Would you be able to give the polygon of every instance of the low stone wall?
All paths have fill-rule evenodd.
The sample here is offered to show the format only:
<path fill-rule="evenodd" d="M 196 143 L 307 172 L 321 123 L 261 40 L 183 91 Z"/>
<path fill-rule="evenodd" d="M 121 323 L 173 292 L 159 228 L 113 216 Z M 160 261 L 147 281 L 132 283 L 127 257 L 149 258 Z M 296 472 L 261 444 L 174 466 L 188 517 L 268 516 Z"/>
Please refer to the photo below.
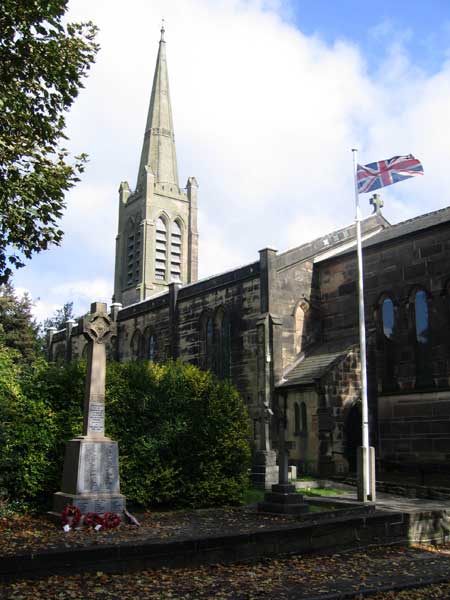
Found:
<path fill-rule="evenodd" d="M 266 557 L 317 552 L 335 552 L 346 549 L 361 548 L 371 545 L 433 541 L 437 543 L 449 541 L 449 514 L 445 511 L 425 511 L 410 513 L 374 511 L 364 515 L 303 522 L 293 521 L 291 529 L 281 528 L 247 533 L 174 540 L 87 548 L 63 551 L 53 551 L 29 553 L 21 555 L 0 557 L 0 580 L 6 580 L 55 574 L 78 573 L 90 571 L 121 572 L 151 568 L 196 566 L 206 564 L 247 561 L 253 561 Z"/>

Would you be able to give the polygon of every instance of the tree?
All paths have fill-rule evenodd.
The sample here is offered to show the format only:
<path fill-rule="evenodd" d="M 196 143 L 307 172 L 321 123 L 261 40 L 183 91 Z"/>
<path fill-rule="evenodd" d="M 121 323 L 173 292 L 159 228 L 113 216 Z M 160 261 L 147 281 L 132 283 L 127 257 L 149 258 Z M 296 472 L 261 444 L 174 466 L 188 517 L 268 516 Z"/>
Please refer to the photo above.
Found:
<path fill-rule="evenodd" d="M 44 331 L 51 327 L 54 327 L 58 330 L 63 329 L 67 321 L 75 318 L 73 311 L 73 302 L 66 302 L 61 308 L 56 310 L 53 316 L 49 318 L 44 321 L 43 326 Z"/>
<path fill-rule="evenodd" d="M 18 298 L 12 285 L 10 284 L 5 284 L 0 286 L 0 343 L 5 346 L 13 349 L 17 351 L 20 362 L 31 362 L 36 358 L 39 353 L 38 326 L 33 318 L 31 313 L 32 303 L 28 295 L 24 294 L 22 298 Z"/>
<path fill-rule="evenodd" d="M 63 233 L 57 225 L 65 205 L 64 194 L 77 182 L 87 158 L 84 154 L 73 158 L 72 165 L 67 150 L 60 144 L 65 138 L 65 115 L 83 86 L 82 81 L 94 60 L 98 47 L 94 40 L 97 29 L 91 22 L 62 24 L 67 7 L 67 0 L 2 0 L 0 6 L 0 283 L 7 282 L 14 268 L 24 266 L 24 259 L 47 248 L 49 244 L 60 244 Z"/>

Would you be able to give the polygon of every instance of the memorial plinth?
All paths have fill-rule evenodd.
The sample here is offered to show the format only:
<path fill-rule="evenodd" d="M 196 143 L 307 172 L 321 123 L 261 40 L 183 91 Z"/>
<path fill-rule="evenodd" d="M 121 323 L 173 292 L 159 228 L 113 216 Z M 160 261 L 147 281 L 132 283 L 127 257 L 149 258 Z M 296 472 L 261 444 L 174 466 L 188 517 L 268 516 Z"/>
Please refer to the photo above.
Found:
<path fill-rule="evenodd" d="M 61 512 L 67 504 L 76 506 L 84 514 L 91 512 L 101 513 L 110 512 L 121 513 L 125 507 L 125 498 L 120 492 L 118 456 L 118 443 L 105 436 L 105 390 L 106 356 L 105 343 L 114 332 L 115 325 L 108 317 L 105 303 L 93 303 L 91 307 L 91 313 L 79 320 L 79 327 L 87 339 L 88 345 L 87 373 L 84 412 L 83 435 L 68 441 L 66 447 L 61 491 L 54 494 L 54 511 Z"/>
<path fill-rule="evenodd" d="M 289 450 L 295 446 L 295 442 L 289 442 L 285 440 L 286 417 L 281 420 L 280 427 L 279 473 L 279 483 L 272 485 L 271 492 L 267 492 L 264 497 L 264 500 L 258 503 L 258 511 L 268 513 L 290 515 L 300 515 L 308 512 L 309 507 L 304 501 L 303 496 L 297 493 L 295 486 L 289 483 L 289 477 L 288 473 L 289 467 Z"/>

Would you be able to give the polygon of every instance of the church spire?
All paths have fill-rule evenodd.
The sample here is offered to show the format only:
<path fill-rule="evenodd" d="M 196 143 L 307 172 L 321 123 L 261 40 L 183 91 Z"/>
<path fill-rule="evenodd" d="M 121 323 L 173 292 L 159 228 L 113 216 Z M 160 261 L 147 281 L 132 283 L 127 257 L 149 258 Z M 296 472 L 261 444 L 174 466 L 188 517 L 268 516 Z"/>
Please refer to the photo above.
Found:
<path fill-rule="evenodd" d="M 172 114 L 166 56 L 166 43 L 164 37 L 165 30 L 163 21 L 160 40 L 146 125 L 140 163 L 137 184 L 137 188 L 142 188 L 146 173 L 146 167 L 150 168 L 155 177 L 155 183 L 172 184 L 179 186 Z"/>

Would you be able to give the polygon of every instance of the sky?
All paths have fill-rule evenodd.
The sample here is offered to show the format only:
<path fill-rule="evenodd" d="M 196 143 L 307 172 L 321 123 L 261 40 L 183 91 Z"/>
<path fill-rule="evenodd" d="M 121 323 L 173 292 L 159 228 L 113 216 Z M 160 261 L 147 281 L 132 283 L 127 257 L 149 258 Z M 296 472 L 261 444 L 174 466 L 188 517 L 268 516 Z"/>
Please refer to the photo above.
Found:
<path fill-rule="evenodd" d="M 92 300 L 110 302 L 113 289 L 115 236 L 117 232 L 118 186 L 124 180 L 135 186 L 160 32 L 162 17 L 165 21 L 168 67 L 181 187 L 192 174 L 199 182 L 199 276 L 206 277 L 256 260 L 260 249 L 271 246 L 280 252 L 350 223 L 354 220 L 352 148 L 357 148 L 360 164 L 411 153 L 421 160 L 426 174 L 381 190 L 385 216 L 392 224 L 450 205 L 450 4 L 449 0 L 356 2 L 351 0 L 130 0 L 69 0 L 69 21 L 93 21 L 99 26 L 100 53 L 67 119 L 70 151 L 89 154 L 89 163 L 78 185 L 66 195 L 67 207 L 61 226 L 65 233 L 62 245 L 35 256 L 12 280 L 19 293 L 27 291 L 33 299 L 35 317 L 40 321 L 71 300 L 78 315 L 87 311 Z M 360 196 L 363 216 L 370 215 L 369 194 Z"/>

